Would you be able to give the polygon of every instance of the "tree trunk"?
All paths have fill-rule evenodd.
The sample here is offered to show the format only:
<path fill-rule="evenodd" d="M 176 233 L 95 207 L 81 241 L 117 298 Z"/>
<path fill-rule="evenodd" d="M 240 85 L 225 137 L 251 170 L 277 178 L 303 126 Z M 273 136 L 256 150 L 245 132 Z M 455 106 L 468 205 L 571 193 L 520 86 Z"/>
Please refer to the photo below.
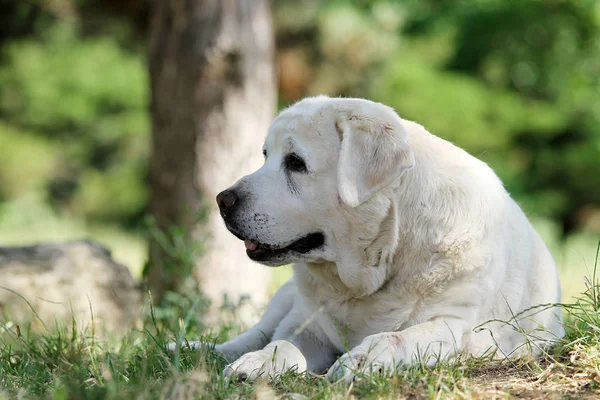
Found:
<path fill-rule="evenodd" d="M 167 231 L 175 227 L 182 228 L 185 238 L 196 240 L 206 238 L 201 254 L 194 259 L 196 277 L 204 294 L 219 304 L 225 293 L 234 301 L 247 293 L 256 305 L 266 298 L 267 269 L 250 261 L 246 256 L 243 244 L 226 230 L 217 210 L 215 199 L 217 193 L 233 184 L 236 180 L 258 168 L 262 162 L 261 145 L 275 111 L 274 41 L 268 0 L 154 0 L 150 30 L 150 72 L 152 96 L 152 145 L 150 161 L 150 210 L 160 231 Z M 182 250 L 177 248 L 168 251 L 154 239 L 150 242 L 150 261 L 146 273 L 148 286 L 155 299 L 161 299 L 166 290 L 176 290 L 185 274 L 186 255 L 174 254 Z M 203 221 L 198 221 L 199 214 L 204 214 Z"/>

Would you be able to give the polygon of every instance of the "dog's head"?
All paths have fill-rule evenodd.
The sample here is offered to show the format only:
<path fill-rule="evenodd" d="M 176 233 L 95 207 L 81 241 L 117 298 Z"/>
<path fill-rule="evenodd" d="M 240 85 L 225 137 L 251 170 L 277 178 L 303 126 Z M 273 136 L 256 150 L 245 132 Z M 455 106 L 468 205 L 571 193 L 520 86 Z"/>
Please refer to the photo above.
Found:
<path fill-rule="evenodd" d="M 322 96 L 303 100 L 283 111 L 272 124 L 263 147 L 265 163 L 258 171 L 242 178 L 230 188 L 220 193 L 217 198 L 221 214 L 229 230 L 240 239 L 244 240 L 248 256 L 255 261 L 274 266 L 301 261 L 309 262 L 338 261 L 350 253 L 348 246 L 366 246 L 376 238 L 390 207 L 389 191 L 407 169 L 414 165 L 414 158 L 401 120 L 391 108 L 368 100 L 332 98 Z"/>

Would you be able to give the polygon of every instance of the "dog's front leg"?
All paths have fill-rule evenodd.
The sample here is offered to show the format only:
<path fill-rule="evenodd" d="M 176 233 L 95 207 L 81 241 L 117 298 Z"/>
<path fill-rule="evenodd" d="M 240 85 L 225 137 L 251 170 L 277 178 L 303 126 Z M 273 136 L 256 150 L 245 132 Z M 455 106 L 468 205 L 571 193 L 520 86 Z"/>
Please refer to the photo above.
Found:
<path fill-rule="evenodd" d="M 247 353 L 225 368 L 224 373 L 226 377 L 252 381 L 262 378 L 276 377 L 287 371 L 292 370 L 299 373 L 306 371 L 317 372 L 322 372 L 333 363 L 338 353 L 330 341 L 314 320 L 315 315 L 309 315 L 301 304 L 296 303 L 290 313 L 281 323 L 273 336 L 273 341 L 261 350 Z"/>
<path fill-rule="evenodd" d="M 328 372 L 326 377 L 331 381 L 342 381 L 351 382 L 357 375 L 372 374 L 380 374 L 391 375 L 399 365 L 418 364 L 432 365 L 453 355 L 461 348 L 461 340 L 466 324 L 464 320 L 458 319 L 440 318 L 416 325 L 399 332 L 387 332 L 368 336 L 356 347 L 338 359 Z"/>
<path fill-rule="evenodd" d="M 293 278 L 281 287 L 280 287 L 271 300 L 264 314 L 259 321 L 259 322 L 247 331 L 236 336 L 224 343 L 215 345 L 215 351 L 223 357 L 228 362 L 234 361 L 242 355 L 248 352 L 254 351 L 262 348 L 271 341 L 273 335 L 283 319 L 289 314 L 292 308 L 294 300 L 297 294 L 297 288 Z M 198 341 L 192 341 L 182 344 L 191 349 L 198 349 L 208 344 Z M 171 351 L 176 350 L 176 343 L 169 343 L 167 348 Z"/>

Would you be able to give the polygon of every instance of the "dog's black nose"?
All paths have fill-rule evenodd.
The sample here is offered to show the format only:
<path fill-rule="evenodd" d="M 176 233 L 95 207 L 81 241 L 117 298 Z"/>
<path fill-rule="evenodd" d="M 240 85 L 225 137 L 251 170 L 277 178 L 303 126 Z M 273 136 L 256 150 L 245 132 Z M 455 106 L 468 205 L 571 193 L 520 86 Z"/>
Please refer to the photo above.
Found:
<path fill-rule="evenodd" d="M 238 197 L 234 190 L 225 190 L 217 195 L 216 199 L 219 208 L 222 215 L 225 215 L 238 201 Z"/>

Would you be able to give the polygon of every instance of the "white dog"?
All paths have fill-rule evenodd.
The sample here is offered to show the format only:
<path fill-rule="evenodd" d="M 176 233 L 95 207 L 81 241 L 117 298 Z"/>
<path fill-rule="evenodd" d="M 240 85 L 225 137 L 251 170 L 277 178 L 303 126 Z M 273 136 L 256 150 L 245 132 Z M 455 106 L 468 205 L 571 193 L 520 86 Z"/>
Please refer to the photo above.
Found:
<path fill-rule="evenodd" d="M 559 308 L 551 305 L 560 301 L 560 287 L 556 268 L 549 251 L 494 172 L 484 163 L 413 122 L 401 119 L 390 107 L 366 100 L 320 97 L 305 99 L 283 111 L 271 126 L 263 148 L 265 163 L 257 172 L 243 178 L 216 198 L 228 230 L 244 241 L 249 258 L 272 267 L 293 263 L 294 275 L 274 296 L 261 320 L 248 331 L 215 348 L 230 362 L 223 373 L 228 376 L 251 380 L 264 376 L 276 376 L 287 370 L 322 372 L 328 368 L 328 378 L 351 380 L 359 373 L 391 373 L 399 365 L 419 362 L 429 365 L 459 353 L 505 357 L 526 352 L 537 354 L 563 333 Z"/>

